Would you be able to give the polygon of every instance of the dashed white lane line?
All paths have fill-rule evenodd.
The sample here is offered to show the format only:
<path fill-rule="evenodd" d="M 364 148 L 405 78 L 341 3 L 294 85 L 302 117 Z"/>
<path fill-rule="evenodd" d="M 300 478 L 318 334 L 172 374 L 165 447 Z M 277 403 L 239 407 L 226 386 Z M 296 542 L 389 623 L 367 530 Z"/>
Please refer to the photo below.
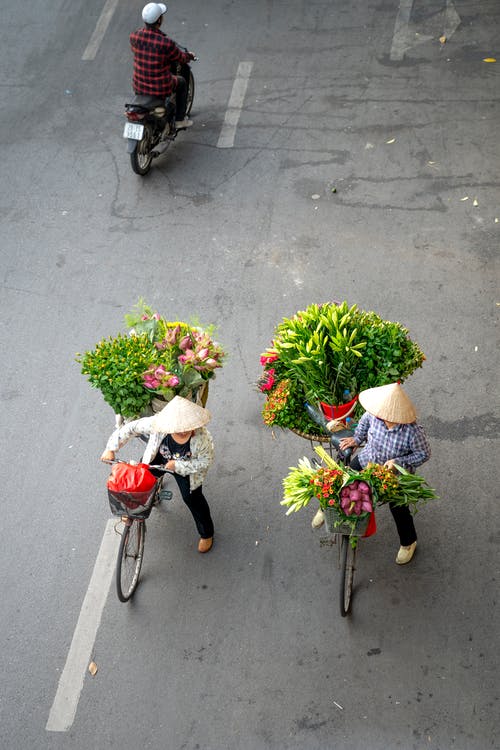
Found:
<path fill-rule="evenodd" d="M 408 29 L 414 0 L 400 0 L 400 4 L 394 27 L 393 38 L 390 56 L 390 60 L 402 60 L 404 56 L 404 52 L 408 49 Z"/>
<path fill-rule="evenodd" d="M 399 8 L 395 24 L 390 55 L 390 59 L 394 61 L 402 61 L 406 52 L 419 44 L 426 43 L 434 38 L 423 31 L 416 22 L 411 23 L 411 17 L 414 0 L 400 0 Z M 461 19 L 456 10 L 453 0 L 446 0 L 446 7 L 438 13 L 433 15 L 433 21 L 436 29 L 448 39 L 452 36 L 461 23 Z"/>
<path fill-rule="evenodd" d="M 118 4 L 119 0 L 106 0 L 104 7 L 98 20 L 92 36 L 82 56 L 83 61 L 94 60 L 100 45 Z"/>
<path fill-rule="evenodd" d="M 70 729 L 74 720 L 87 669 L 91 658 L 95 640 L 116 564 L 119 537 L 115 532 L 116 519 L 110 519 L 107 523 L 90 582 L 83 602 L 66 661 L 45 729 L 54 732 L 64 732 Z"/>
<path fill-rule="evenodd" d="M 221 131 L 217 145 L 218 148 L 229 148 L 233 147 L 237 127 L 240 117 L 251 73 L 253 66 L 253 62 L 240 62 L 238 68 L 229 101 Z"/>

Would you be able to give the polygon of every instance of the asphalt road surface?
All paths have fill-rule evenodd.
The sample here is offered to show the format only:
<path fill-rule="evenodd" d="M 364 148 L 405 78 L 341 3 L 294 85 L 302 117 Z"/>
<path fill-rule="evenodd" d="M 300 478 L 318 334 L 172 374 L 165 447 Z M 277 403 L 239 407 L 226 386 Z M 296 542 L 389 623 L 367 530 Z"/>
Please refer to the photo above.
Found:
<path fill-rule="evenodd" d="M 132 172 L 122 136 L 124 103 L 130 95 L 131 61 L 127 34 L 140 24 L 141 2 L 41 0 L 30 5 L 0 1 L 2 191 L 1 198 L 2 513 L 0 639 L 0 746 L 6 750 L 162 749 L 171 750 L 484 750 L 500 747 L 498 412 L 498 253 L 500 226 L 499 148 L 500 9 L 496 0 L 288 0 L 193 0 L 170 3 L 166 28 L 176 40 L 198 53 L 193 128 L 182 134 L 144 180 Z M 273 434 L 262 424 L 259 357 L 278 322 L 308 304 L 344 299 L 406 325 L 428 359 L 406 385 L 432 442 L 433 456 L 423 472 L 441 497 L 418 514 L 419 551 L 410 566 L 395 566 L 397 539 L 390 515 L 379 512 L 377 534 L 361 545 L 352 618 L 339 618 L 334 554 L 310 528 L 311 509 L 287 519 L 281 506 L 281 479 L 310 446 L 292 433 Z M 167 318 L 214 323 L 231 356 L 209 391 L 217 460 L 204 486 L 216 524 L 216 543 L 209 555 L 199 555 L 193 522 L 179 498 L 150 518 L 142 581 L 132 604 L 119 604 L 110 581 L 114 534 L 105 494 L 106 468 L 97 461 L 115 421 L 112 412 L 81 375 L 74 356 L 124 328 L 123 318 L 141 295 Z"/>

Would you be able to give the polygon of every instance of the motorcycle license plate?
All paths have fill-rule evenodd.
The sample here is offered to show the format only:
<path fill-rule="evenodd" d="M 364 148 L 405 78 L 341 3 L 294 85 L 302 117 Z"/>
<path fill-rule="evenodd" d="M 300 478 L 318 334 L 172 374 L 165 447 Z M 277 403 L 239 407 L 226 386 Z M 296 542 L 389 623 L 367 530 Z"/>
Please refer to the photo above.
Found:
<path fill-rule="evenodd" d="M 139 123 L 130 122 L 126 122 L 124 129 L 123 137 L 140 141 L 143 137 L 144 125 Z"/>

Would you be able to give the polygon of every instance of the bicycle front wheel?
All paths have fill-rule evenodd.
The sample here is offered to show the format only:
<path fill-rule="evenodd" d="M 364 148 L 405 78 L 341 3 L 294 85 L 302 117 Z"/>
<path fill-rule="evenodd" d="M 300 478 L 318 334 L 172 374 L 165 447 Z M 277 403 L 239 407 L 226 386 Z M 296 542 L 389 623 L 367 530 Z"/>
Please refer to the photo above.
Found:
<path fill-rule="evenodd" d="M 135 591 L 138 584 L 143 558 L 145 538 L 145 521 L 132 520 L 131 523 L 126 525 L 123 532 L 119 548 L 116 572 L 116 576 L 117 594 L 120 601 L 125 602 L 129 600 Z"/>
<path fill-rule="evenodd" d="M 340 592 L 340 614 L 344 617 L 350 614 L 352 605 L 352 592 L 355 566 L 356 548 L 351 547 L 350 538 L 346 535 L 342 535 L 341 540 L 341 569 Z"/>

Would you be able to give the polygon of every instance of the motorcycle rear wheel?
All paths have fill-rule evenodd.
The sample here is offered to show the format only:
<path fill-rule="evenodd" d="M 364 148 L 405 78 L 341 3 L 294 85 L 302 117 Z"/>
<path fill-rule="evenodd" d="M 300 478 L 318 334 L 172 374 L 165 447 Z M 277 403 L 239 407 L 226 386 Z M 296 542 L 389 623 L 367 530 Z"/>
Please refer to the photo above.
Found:
<path fill-rule="evenodd" d="M 141 176 L 145 175 L 149 172 L 153 158 L 152 151 L 152 136 L 150 126 L 146 124 L 144 128 L 143 138 L 139 141 L 138 141 L 134 150 L 130 155 L 132 168 L 135 173 Z"/>

